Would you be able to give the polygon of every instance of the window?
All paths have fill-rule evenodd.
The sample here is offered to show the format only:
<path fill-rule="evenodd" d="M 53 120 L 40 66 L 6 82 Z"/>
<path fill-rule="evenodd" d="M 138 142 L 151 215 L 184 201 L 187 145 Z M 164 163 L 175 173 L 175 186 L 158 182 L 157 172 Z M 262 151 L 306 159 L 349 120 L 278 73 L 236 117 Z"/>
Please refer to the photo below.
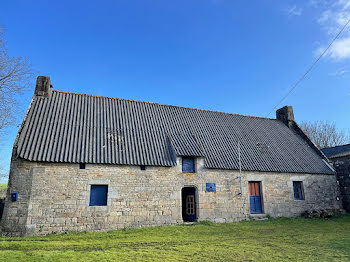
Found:
<path fill-rule="evenodd" d="M 80 163 L 79 166 L 80 169 L 85 169 L 86 168 L 85 163 Z"/>
<path fill-rule="evenodd" d="M 194 195 L 188 195 L 186 198 L 186 215 L 195 215 L 195 206 Z"/>
<path fill-rule="evenodd" d="M 107 204 L 108 185 L 91 185 L 90 198 L 90 206 L 106 206 Z"/>
<path fill-rule="evenodd" d="M 195 158 L 193 157 L 188 157 L 183 156 L 182 159 L 182 172 L 187 173 L 195 173 L 195 160 L 194 162 Z"/>
<path fill-rule="evenodd" d="M 141 165 L 140 168 L 142 171 L 146 170 L 146 166 L 145 165 Z"/>
<path fill-rule="evenodd" d="M 294 199 L 297 200 L 304 200 L 304 195 L 302 182 L 300 181 L 294 181 L 293 183 L 294 195 Z"/>

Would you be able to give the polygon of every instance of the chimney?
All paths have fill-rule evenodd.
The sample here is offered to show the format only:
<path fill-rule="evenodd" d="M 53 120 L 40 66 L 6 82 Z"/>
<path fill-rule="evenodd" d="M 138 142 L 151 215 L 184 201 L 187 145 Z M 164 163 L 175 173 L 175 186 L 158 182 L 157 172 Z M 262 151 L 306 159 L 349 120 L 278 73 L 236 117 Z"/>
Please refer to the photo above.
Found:
<path fill-rule="evenodd" d="M 281 121 L 289 127 L 291 127 L 292 122 L 294 122 L 294 118 L 293 107 L 291 106 L 284 106 L 276 111 L 276 119 Z"/>
<path fill-rule="evenodd" d="M 51 94 L 51 90 L 52 86 L 50 80 L 50 78 L 46 76 L 38 76 L 37 78 L 35 90 L 34 94 L 38 96 L 42 96 L 47 97 Z"/>

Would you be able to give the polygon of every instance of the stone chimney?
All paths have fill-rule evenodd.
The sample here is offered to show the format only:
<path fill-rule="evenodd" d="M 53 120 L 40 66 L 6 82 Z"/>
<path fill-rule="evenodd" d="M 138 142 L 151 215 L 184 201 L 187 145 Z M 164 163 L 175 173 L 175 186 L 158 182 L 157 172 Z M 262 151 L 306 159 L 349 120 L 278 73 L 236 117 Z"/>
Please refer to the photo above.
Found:
<path fill-rule="evenodd" d="M 294 122 L 294 118 L 293 107 L 291 106 L 284 106 L 276 111 L 276 119 L 281 121 L 289 127 L 291 127 L 292 122 Z"/>
<path fill-rule="evenodd" d="M 50 80 L 50 78 L 46 76 L 38 76 L 37 78 L 35 90 L 34 94 L 38 96 L 42 96 L 47 97 L 51 94 L 51 90 L 52 86 Z"/>

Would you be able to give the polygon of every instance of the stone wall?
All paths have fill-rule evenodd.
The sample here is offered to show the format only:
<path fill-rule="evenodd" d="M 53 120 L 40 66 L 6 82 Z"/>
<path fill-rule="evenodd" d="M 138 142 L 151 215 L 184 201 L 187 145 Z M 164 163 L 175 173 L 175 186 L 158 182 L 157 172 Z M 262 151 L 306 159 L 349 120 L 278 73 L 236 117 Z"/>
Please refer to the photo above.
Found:
<path fill-rule="evenodd" d="M 335 168 L 337 172 L 337 176 L 339 183 L 341 193 L 343 208 L 348 212 L 350 212 L 350 156 L 346 156 L 346 157 L 333 158 L 332 160 L 334 167 Z"/>
<path fill-rule="evenodd" d="M 262 188 L 264 213 L 273 217 L 284 216 L 298 216 L 302 211 L 319 208 L 328 209 L 341 208 L 341 203 L 335 199 L 339 196 L 335 175 L 284 174 L 278 173 L 242 172 L 242 194 L 240 194 L 240 184 L 238 171 L 230 170 L 207 169 L 203 167 L 203 158 L 196 159 L 197 173 L 181 173 L 181 158 L 178 158 L 176 167 L 146 167 L 145 171 L 140 170 L 140 166 L 127 166 L 86 164 L 86 169 L 79 169 L 79 164 L 57 163 L 43 163 L 31 162 L 19 159 L 12 162 L 6 203 L 3 218 L 1 222 L 3 233 L 17 236 L 66 232 L 71 231 L 103 231 L 131 227 L 165 225 L 183 223 L 182 210 L 181 189 L 186 186 L 194 186 L 197 190 L 197 214 L 198 220 L 210 220 L 216 222 L 227 222 L 247 219 L 250 215 L 248 189 L 248 181 L 261 181 Z M 107 206 L 89 206 L 90 187 L 91 185 L 101 184 L 108 185 L 108 197 Z M 304 182 L 305 200 L 294 200 L 293 189 L 293 180 Z M 205 183 L 216 183 L 216 192 L 206 192 Z M 19 192 L 19 201 L 11 202 L 10 197 L 10 192 Z"/>

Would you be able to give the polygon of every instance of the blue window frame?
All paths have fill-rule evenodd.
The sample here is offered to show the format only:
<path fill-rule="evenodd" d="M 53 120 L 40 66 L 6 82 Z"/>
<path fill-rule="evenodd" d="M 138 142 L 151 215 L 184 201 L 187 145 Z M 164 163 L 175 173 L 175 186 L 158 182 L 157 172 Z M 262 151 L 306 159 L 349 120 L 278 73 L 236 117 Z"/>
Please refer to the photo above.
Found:
<path fill-rule="evenodd" d="M 182 172 L 187 173 L 195 173 L 195 159 L 194 157 L 184 156 L 182 158 Z"/>
<path fill-rule="evenodd" d="M 107 204 L 108 186 L 109 185 L 91 185 L 90 197 L 90 201 L 89 205 L 92 206 L 106 206 Z"/>
<path fill-rule="evenodd" d="M 296 200 L 304 200 L 304 198 L 303 185 L 301 181 L 293 181 L 294 198 Z"/>

